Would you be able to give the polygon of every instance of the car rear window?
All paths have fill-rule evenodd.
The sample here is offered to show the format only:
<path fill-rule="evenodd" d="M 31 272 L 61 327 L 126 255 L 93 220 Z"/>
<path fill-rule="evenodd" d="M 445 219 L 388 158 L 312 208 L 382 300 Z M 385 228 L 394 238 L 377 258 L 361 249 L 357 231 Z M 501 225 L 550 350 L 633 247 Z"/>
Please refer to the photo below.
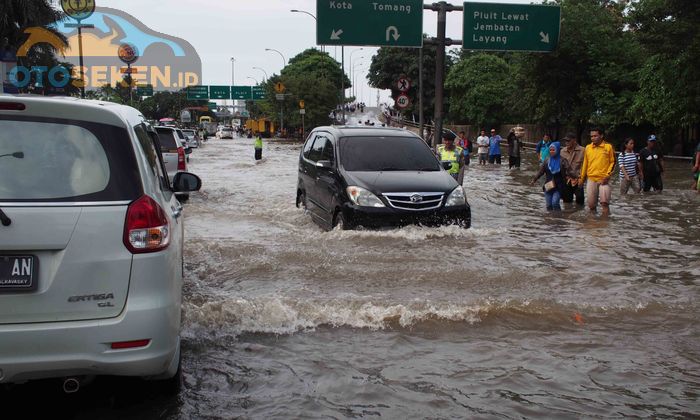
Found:
<path fill-rule="evenodd" d="M 440 171 L 439 163 L 428 146 L 420 138 L 406 137 L 346 137 L 340 139 L 340 160 L 345 170 L 350 171 Z"/>
<path fill-rule="evenodd" d="M 74 121 L 0 116 L 0 201 L 10 202 L 15 201 L 58 201 L 62 202 L 93 201 L 123 201 L 136 199 L 141 193 L 138 171 L 133 150 L 124 144 L 131 144 L 128 133 L 125 129 L 107 125 Z"/>
<path fill-rule="evenodd" d="M 173 129 L 165 128 L 156 128 L 156 132 L 158 133 L 159 139 L 161 145 L 161 149 L 165 150 L 168 149 L 177 149 L 177 145 L 175 139 L 173 135 Z"/>

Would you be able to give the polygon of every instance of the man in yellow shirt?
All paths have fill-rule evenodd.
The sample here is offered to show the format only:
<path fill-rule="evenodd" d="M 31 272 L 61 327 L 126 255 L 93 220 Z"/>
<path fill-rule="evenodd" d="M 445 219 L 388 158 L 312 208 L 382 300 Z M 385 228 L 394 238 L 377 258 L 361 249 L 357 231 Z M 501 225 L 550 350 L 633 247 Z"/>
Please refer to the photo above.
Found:
<path fill-rule="evenodd" d="M 591 143 L 585 148 L 584 155 L 584 159 L 581 170 L 580 185 L 587 180 L 586 189 L 587 205 L 593 213 L 596 209 L 599 198 L 602 209 L 602 214 L 607 216 L 610 212 L 609 207 L 611 196 L 611 188 L 609 184 L 615 164 L 614 150 L 612 145 L 604 141 L 602 129 L 596 128 L 590 131 Z"/>

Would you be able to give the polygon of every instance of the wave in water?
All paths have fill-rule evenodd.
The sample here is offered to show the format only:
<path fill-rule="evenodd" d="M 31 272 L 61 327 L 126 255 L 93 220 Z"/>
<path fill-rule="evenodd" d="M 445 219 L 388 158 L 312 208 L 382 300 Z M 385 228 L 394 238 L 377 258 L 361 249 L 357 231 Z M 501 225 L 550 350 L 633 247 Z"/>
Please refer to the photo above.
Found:
<path fill-rule="evenodd" d="M 485 300 L 471 303 L 455 303 L 418 300 L 408 303 L 383 303 L 355 298 L 316 300 L 285 299 L 277 297 L 260 297 L 255 299 L 234 298 L 202 302 L 188 302 L 184 304 L 185 322 L 189 330 L 221 330 L 230 334 L 255 333 L 290 334 L 314 329 L 321 326 L 363 328 L 375 330 L 416 327 L 423 323 L 460 323 L 470 325 L 491 322 L 522 327 L 544 323 L 553 327 L 565 327 L 593 320 L 597 323 L 611 319 L 617 321 L 633 316 L 637 322 L 648 317 L 650 323 L 655 323 L 658 317 L 664 317 L 670 314 L 694 313 L 695 309 L 669 306 L 658 302 L 639 303 L 630 305 L 608 306 L 559 302 L 506 300 L 502 301 Z"/>

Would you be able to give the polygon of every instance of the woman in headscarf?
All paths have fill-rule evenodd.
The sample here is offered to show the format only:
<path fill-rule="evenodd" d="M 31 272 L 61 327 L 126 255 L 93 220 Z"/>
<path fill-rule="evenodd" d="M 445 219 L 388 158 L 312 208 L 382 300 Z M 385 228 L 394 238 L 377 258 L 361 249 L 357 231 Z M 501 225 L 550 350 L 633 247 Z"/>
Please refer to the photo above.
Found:
<path fill-rule="evenodd" d="M 542 175 L 546 175 L 546 182 L 543 188 L 545 196 L 546 207 L 548 211 L 561 211 L 560 201 L 565 184 L 563 173 L 566 173 L 566 161 L 560 158 L 560 153 L 561 147 L 560 142 L 552 142 L 549 147 L 549 155 L 541 165 L 539 172 L 531 182 L 533 186 Z"/>

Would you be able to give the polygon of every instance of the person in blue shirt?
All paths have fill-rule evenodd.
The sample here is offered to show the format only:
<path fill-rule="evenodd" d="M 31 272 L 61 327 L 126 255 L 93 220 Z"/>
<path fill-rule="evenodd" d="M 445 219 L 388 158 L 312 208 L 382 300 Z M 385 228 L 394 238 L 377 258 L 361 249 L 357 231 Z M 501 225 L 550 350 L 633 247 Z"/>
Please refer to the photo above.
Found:
<path fill-rule="evenodd" d="M 550 134 L 545 134 L 542 140 L 539 141 L 536 146 L 536 152 L 538 155 L 540 164 L 544 162 L 549 156 L 549 147 L 552 143 Z"/>
<path fill-rule="evenodd" d="M 500 165 L 501 163 L 501 155 L 500 144 L 502 140 L 501 136 L 497 134 L 495 129 L 491 129 L 491 135 L 489 139 L 489 163 L 492 164 L 496 163 Z"/>

